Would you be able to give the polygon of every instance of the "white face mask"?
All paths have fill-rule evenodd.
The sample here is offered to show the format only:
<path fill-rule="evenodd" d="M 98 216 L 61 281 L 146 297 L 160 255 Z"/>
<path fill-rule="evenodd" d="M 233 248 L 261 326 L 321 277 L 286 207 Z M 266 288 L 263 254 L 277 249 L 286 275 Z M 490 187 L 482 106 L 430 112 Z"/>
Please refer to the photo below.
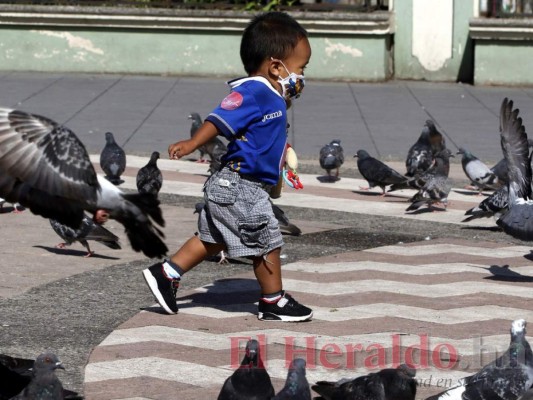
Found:
<path fill-rule="evenodd" d="M 295 73 L 291 73 L 284 64 L 281 60 L 276 60 L 271 57 L 272 61 L 276 61 L 280 62 L 285 69 L 289 75 L 284 78 L 278 77 L 278 81 L 281 85 L 282 89 L 282 97 L 288 100 L 295 99 L 299 97 L 305 85 L 305 78 L 303 75 L 299 75 Z"/>

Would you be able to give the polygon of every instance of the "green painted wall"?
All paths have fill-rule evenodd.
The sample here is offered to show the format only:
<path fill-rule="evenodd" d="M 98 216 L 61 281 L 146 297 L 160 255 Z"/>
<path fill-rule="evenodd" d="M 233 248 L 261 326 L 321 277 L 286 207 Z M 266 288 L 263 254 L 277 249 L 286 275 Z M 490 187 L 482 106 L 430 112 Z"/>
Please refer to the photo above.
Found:
<path fill-rule="evenodd" d="M 194 31 L 136 30 L 73 29 L 65 30 L 46 27 L 20 27 L 2 26 L 0 30 L 0 70 L 9 71 L 68 72 L 194 75 L 237 76 L 244 74 L 239 55 L 241 32 L 228 32 L 222 33 Z M 314 33 L 310 38 L 313 54 L 311 62 L 306 73 L 316 79 L 337 79 L 370 81 L 383 80 L 389 76 L 389 35 L 354 35 L 322 36 Z"/>
<path fill-rule="evenodd" d="M 533 69 L 533 40 L 476 40 L 475 50 L 475 84 L 490 85 L 488 84 L 511 85 L 529 85 L 533 84 L 533 75 L 531 72 Z"/>
<path fill-rule="evenodd" d="M 413 5 L 413 0 L 401 0 L 394 2 L 395 21 L 394 54 L 395 78 L 437 81 L 461 81 L 468 82 L 473 80 L 473 47 L 472 42 L 469 38 L 469 20 L 473 15 L 473 1 L 459 0 L 453 0 L 453 36 L 452 55 L 439 70 L 433 71 L 426 69 L 412 53 Z"/>

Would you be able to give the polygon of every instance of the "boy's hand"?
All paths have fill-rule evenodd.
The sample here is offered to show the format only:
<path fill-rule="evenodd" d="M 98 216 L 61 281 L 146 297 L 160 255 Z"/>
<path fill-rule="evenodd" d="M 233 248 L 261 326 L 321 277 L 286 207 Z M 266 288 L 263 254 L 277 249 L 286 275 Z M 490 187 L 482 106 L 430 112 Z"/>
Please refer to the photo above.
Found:
<path fill-rule="evenodd" d="M 170 145 L 168 149 L 169 157 L 171 159 L 179 159 L 191 153 L 196 150 L 196 143 L 191 139 L 183 141 L 181 141 Z"/>

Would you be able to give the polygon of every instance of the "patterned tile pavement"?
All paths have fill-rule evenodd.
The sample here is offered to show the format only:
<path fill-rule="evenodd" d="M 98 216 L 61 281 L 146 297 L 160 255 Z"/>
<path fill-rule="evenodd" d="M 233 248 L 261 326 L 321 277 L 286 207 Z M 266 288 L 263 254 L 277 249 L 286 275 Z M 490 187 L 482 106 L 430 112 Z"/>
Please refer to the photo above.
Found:
<path fill-rule="evenodd" d="M 120 326 L 94 349 L 85 371 L 85 395 L 88 400 L 135 399 L 215 399 L 224 381 L 240 361 L 246 338 L 257 338 L 263 345 L 263 358 L 277 391 L 283 386 L 288 362 L 296 355 L 307 360 L 309 382 L 356 376 L 406 361 L 415 364 L 420 385 L 418 398 L 422 399 L 449 386 L 458 379 L 477 370 L 507 348 L 511 320 L 519 318 L 533 321 L 533 280 L 529 246 L 458 240 L 434 240 L 368 249 L 284 265 L 284 287 L 300 301 L 314 309 L 314 318 L 311 322 L 294 324 L 258 321 L 255 314 L 259 289 L 252 272 L 226 279 L 218 280 L 206 286 L 178 293 L 179 313 L 173 316 L 163 314 L 157 305 L 148 308 Z M 333 189 L 324 192 L 311 176 L 303 178 L 309 183 L 304 193 L 291 192 L 283 196 L 279 204 L 295 202 L 304 207 L 319 207 L 385 215 L 395 213 L 406 218 L 414 217 L 404 214 L 406 193 L 383 198 L 365 196 L 353 190 L 363 181 L 344 179 Z M 169 167 L 165 169 L 165 189 L 179 194 L 198 195 L 204 179 L 192 163 L 173 164 Z M 466 196 L 454 192 L 449 210 L 444 213 L 424 213 L 415 217 L 448 223 L 459 223 L 466 209 L 481 200 L 476 196 Z M 127 177 L 125 185 L 133 185 L 132 177 Z M 493 221 L 487 220 L 480 223 L 492 227 Z"/>

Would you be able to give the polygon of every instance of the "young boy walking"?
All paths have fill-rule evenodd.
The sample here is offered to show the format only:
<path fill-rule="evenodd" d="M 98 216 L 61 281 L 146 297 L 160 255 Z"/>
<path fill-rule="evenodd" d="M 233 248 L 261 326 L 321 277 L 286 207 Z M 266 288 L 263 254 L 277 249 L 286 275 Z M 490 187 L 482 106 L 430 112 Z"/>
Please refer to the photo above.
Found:
<path fill-rule="evenodd" d="M 226 250 L 230 257 L 250 257 L 253 261 L 254 272 L 261 289 L 258 311 L 258 319 L 295 322 L 312 319 L 312 309 L 300 304 L 283 290 L 280 255 L 283 239 L 269 200 L 268 189 L 277 184 L 284 161 L 287 142 L 287 107 L 292 99 L 299 96 L 304 86 L 304 70 L 311 56 L 311 50 L 306 31 L 288 13 L 270 12 L 255 17 L 244 31 L 241 43 L 240 54 L 247 77 L 229 81 L 231 91 L 209 115 L 193 137 L 168 146 L 170 159 L 178 159 L 189 154 L 219 134 L 224 135 L 229 141 L 227 154 L 222 158 L 222 168 L 207 180 L 204 187 L 205 206 L 199 215 L 198 234 L 192 237 L 169 259 L 145 269 L 143 275 L 155 298 L 167 313 L 173 314 L 178 311 L 175 294 L 181 277 L 207 257 Z"/>

